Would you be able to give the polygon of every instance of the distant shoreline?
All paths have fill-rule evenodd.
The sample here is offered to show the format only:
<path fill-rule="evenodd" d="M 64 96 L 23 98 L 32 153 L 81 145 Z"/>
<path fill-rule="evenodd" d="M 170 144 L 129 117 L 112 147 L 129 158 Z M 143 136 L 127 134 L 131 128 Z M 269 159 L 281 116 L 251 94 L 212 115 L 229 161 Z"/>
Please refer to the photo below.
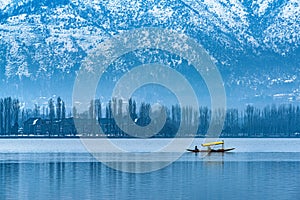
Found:
<path fill-rule="evenodd" d="M 155 137 L 147 138 L 129 137 L 122 137 L 106 136 L 108 137 L 102 136 L 103 137 L 99 136 L 0 136 L 0 140 L 3 139 L 82 139 L 103 139 L 107 138 L 112 139 L 170 139 L 174 137 Z M 273 139 L 280 138 L 288 138 L 295 139 L 299 138 L 300 140 L 300 136 L 296 136 L 292 137 L 291 136 L 287 137 L 278 137 L 272 136 L 274 137 L 217 137 L 220 138 L 240 138 L 249 139 L 253 138 L 270 139 L 275 138 Z M 196 136 L 198 137 L 175 137 L 178 138 L 204 138 L 206 137 L 202 137 Z"/>

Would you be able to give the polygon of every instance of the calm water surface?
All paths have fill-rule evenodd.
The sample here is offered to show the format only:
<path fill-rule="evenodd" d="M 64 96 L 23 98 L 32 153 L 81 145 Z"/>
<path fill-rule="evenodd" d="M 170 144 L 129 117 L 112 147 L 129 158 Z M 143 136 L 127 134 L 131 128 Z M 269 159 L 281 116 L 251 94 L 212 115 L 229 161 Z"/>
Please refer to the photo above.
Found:
<path fill-rule="evenodd" d="M 300 140 L 294 139 L 225 139 L 227 147 L 237 147 L 236 151 L 223 154 L 212 154 L 205 156 L 199 154 L 185 153 L 175 162 L 162 169 L 152 172 L 139 174 L 122 172 L 111 168 L 95 159 L 92 155 L 87 152 L 79 140 L 64 140 L 48 139 L 28 140 L 0 140 L 0 199 L 245 199 L 299 199 L 300 193 Z M 118 140 L 114 141 L 125 146 L 132 143 L 137 144 L 129 147 L 139 153 L 122 153 L 122 161 L 111 160 L 114 164 L 129 167 L 136 167 L 132 161 L 132 157 L 145 157 L 147 161 L 147 154 L 138 150 L 150 144 L 163 145 L 167 140 L 157 139 L 152 141 L 133 140 Z M 159 158 L 163 158 L 167 156 L 174 156 L 174 151 L 154 154 Z M 121 153 L 100 153 L 108 157 L 118 157 Z M 161 161 L 153 162 L 142 161 L 148 165 L 156 165 Z M 200 142 L 196 140 L 191 146 Z"/>

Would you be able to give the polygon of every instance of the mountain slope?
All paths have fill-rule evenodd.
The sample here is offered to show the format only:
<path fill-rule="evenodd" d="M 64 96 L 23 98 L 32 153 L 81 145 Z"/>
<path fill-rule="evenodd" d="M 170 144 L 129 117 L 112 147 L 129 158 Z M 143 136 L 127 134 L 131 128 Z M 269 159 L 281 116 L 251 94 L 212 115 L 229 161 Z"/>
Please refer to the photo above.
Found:
<path fill-rule="evenodd" d="M 98 44 L 122 31 L 142 27 L 157 27 L 177 30 L 184 33 L 197 40 L 209 53 L 215 61 L 222 73 L 229 96 L 236 100 L 235 95 L 242 101 L 251 102 L 253 98 L 263 99 L 268 97 L 273 99 L 280 94 L 285 94 L 289 97 L 285 100 L 299 101 L 299 69 L 300 21 L 300 0 L 259 0 L 255 1 L 221 0 L 204 0 L 200 1 L 186 0 L 161 1 L 157 0 L 147 1 L 139 0 L 87 1 L 73 0 L 55 1 L 45 0 L 39 1 L 33 0 L 13 1 L 0 1 L 0 60 L 1 70 L 0 79 L 12 90 L 29 90 L 31 84 L 43 82 L 41 87 L 37 86 L 35 94 L 42 93 L 52 94 L 58 90 L 46 86 L 56 80 L 61 80 L 58 92 L 62 92 L 72 87 L 73 81 L 82 61 Z M 289 95 L 294 95 L 291 99 Z"/>

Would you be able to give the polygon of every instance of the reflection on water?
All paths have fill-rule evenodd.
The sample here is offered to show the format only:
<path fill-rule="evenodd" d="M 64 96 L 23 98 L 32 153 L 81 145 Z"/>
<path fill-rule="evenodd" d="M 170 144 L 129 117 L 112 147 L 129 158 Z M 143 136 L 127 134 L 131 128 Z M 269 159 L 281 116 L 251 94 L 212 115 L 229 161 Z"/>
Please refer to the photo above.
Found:
<path fill-rule="evenodd" d="M 300 161 L 299 153 L 250 153 L 212 154 L 201 159 L 199 155 L 186 153 L 180 160 L 158 171 L 143 174 L 127 173 L 112 169 L 94 159 L 88 154 L 69 154 L 59 153 L 53 154 L 0 154 L 0 199 L 243 199 L 247 196 L 251 199 L 298 199 L 300 192 L 299 182 L 300 178 Z M 113 161 L 117 165 L 131 165 L 135 162 Z M 144 164 L 158 164 L 154 162 L 144 162 Z"/>

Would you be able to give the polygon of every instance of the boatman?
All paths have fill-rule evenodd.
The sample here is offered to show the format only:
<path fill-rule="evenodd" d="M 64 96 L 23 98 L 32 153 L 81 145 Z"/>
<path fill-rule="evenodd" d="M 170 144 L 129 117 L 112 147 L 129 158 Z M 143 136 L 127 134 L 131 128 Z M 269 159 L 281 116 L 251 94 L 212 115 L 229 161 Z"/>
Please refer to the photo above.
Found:
<path fill-rule="evenodd" d="M 209 152 L 213 151 L 212 150 L 210 146 L 207 147 Z"/>
<path fill-rule="evenodd" d="M 199 151 L 200 150 L 196 147 L 198 146 L 195 146 L 195 151 Z"/>

